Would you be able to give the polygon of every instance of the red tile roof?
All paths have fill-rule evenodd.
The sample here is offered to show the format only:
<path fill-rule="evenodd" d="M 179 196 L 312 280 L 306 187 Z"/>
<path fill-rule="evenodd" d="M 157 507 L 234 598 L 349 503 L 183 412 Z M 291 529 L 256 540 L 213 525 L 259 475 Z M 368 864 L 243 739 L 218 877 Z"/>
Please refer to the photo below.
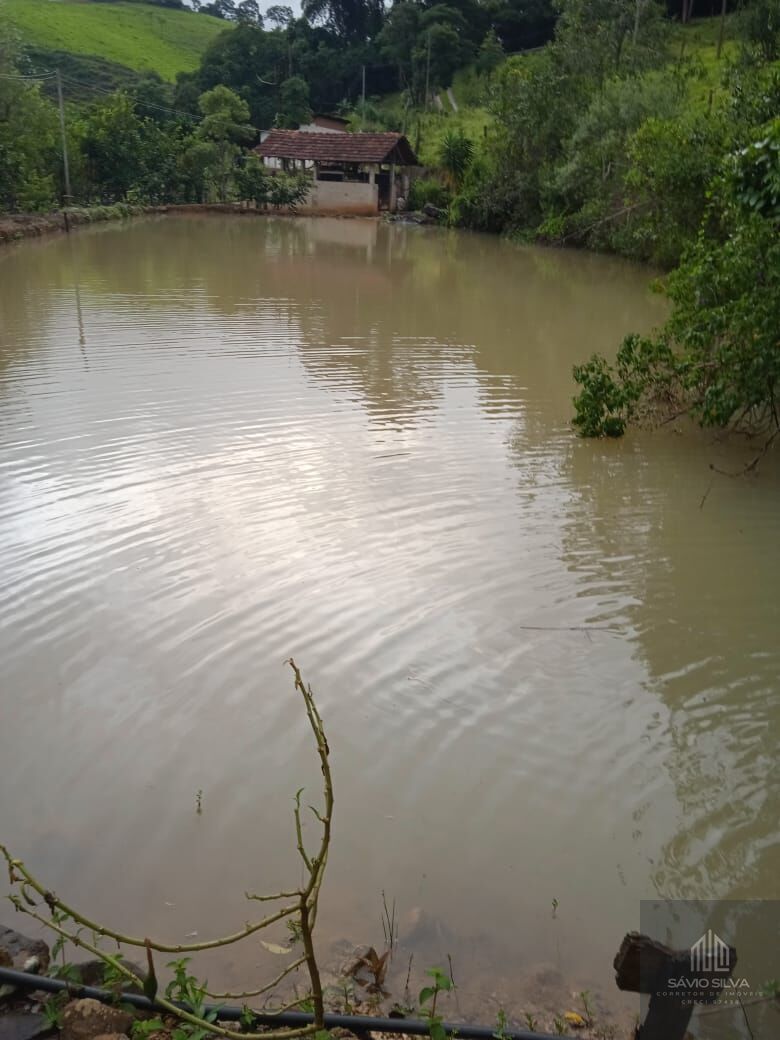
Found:
<path fill-rule="evenodd" d="M 404 165 L 417 165 L 417 159 L 406 137 L 399 133 L 390 132 L 378 133 L 319 133 L 291 130 L 271 130 L 265 140 L 254 149 L 260 156 L 287 159 L 313 160 L 322 162 L 387 163 L 394 162 Z"/>

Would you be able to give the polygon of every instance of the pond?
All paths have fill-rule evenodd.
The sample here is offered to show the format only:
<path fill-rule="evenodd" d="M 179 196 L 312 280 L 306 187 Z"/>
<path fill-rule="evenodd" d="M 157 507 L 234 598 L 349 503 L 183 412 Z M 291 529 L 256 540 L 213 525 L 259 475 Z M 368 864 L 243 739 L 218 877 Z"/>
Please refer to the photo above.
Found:
<path fill-rule="evenodd" d="M 318 931 L 324 961 L 333 965 L 355 943 L 383 947 L 383 894 L 400 930 L 390 989 L 399 1000 L 411 953 L 413 982 L 451 955 L 462 1014 L 490 1023 L 498 1009 L 566 1008 L 587 988 L 605 1016 L 634 1010 L 613 988 L 612 959 L 625 932 L 640 926 L 640 899 L 750 899 L 777 895 L 780 630 L 780 473 L 771 457 L 750 477 L 727 477 L 755 453 L 755 446 L 701 435 L 682 420 L 611 442 L 582 441 L 571 432 L 572 365 L 664 320 L 665 303 L 649 291 L 649 272 L 606 257 L 519 247 L 496 238 L 364 221 L 179 216 L 112 225 L 6 249 L 0 256 L 0 629 L 3 791 L 0 837 L 67 901 L 132 933 L 182 941 L 240 928 L 249 915 L 243 891 L 274 891 L 298 876 L 291 804 L 297 787 L 316 797 L 319 775 L 310 732 L 283 660 L 293 654 L 314 689 L 330 740 L 336 799 L 333 842 Z M 280 963 L 255 942 L 208 962 L 211 984 L 245 987 Z"/>

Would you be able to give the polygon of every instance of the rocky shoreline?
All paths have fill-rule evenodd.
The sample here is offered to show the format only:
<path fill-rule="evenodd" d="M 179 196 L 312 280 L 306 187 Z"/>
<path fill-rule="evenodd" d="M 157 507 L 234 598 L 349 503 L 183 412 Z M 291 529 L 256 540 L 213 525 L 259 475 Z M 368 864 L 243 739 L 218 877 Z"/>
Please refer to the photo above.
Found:
<path fill-rule="evenodd" d="M 0 1040 L 43 1040 L 48 1037 L 64 1040 L 126 1040 L 143 1035 L 146 1040 L 170 1040 L 178 1021 L 168 1016 L 103 1002 L 82 994 L 81 987 L 106 989 L 104 964 L 100 959 L 51 968 L 49 948 L 40 939 L 31 939 L 0 924 L 0 967 L 63 979 L 69 983 L 68 990 L 57 996 L 42 990 L 22 989 L 0 982 Z M 593 1005 L 593 1016 L 589 1021 L 576 1011 L 576 994 L 567 991 L 564 980 L 554 968 L 539 964 L 527 980 L 517 979 L 507 987 L 494 978 L 492 982 L 501 992 L 478 988 L 450 1010 L 456 1017 L 484 1024 L 503 1020 L 506 1030 L 532 1028 L 542 1033 L 558 1032 L 563 1024 L 565 1033 L 586 1040 L 624 1040 L 633 1033 L 628 1021 L 615 1021 L 597 996 Z M 355 957 L 367 949 L 341 940 L 333 944 L 321 970 L 328 1011 L 344 1014 L 400 1017 L 418 1017 L 412 1006 L 418 985 L 425 985 L 425 974 L 415 979 L 410 991 L 411 962 L 396 965 L 377 996 L 369 984 L 356 973 Z M 405 1034 L 360 1033 L 361 1040 L 405 1040 Z M 342 1030 L 333 1030 L 334 1040 L 353 1040 L 352 1034 Z M 127 967 L 139 977 L 145 977 L 144 969 L 126 960 Z M 523 1006 L 534 1013 L 520 1012 L 515 1003 L 522 994 Z M 402 1002 L 390 1000 L 390 992 L 406 997 Z M 431 925 L 425 914 L 416 927 Z M 357 966 L 369 962 L 365 956 L 357 958 Z"/>
<path fill-rule="evenodd" d="M 101 206 L 85 208 L 76 208 L 48 213 L 30 214 L 10 214 L 0 215 L 0 245 L 9 244 L 28 238 L 32 238 L 55 233 L 63 233 L 68 229 L 100 222 L 125 219 L 142 214 L 166 212 L 167 207 L 146 207 L 118 204 L 110 206 Z"/>

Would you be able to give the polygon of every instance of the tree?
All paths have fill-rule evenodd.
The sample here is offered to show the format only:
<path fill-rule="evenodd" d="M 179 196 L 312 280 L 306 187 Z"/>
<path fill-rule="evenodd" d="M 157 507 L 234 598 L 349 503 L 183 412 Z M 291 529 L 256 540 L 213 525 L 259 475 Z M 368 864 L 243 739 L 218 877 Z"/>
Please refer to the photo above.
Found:
<path fill-rule="evenodd" d="M 285 128 L 296 128 L 302 124 L 310 122 L 312 115 L 309 99 L 309 86 L 305 79 L 299 76 L 292 76 L 283 81 L 279 90 L 279 109 L 276 121 L 277 126 Z"/>
<path fill-rule="evenodd" d="M 226 20 L 230 20 L 236 18 L 236 9 L 234 0 L 212 0 L 211 3 L 201 5 L 200 12 L 206 14 Z"/>
<path fill-rule="evenodd" d="M 4 21 L 0 21 L 0 210 L 35 210 L 51 208 L 56 197 L 55 171 L 59 171 L 57 114 L 55 108 L 42 94 L 38 85 L 7 77 L 16 77 L 22 52 L 19 37 Z"/>
<path fill-rule="evenodd" d="M 381 30 L 384 14 L 383 0 L 303 0 L 302 9 L 304 17 L 311 22 L 321 22 L 332 28 L 341 39 L 349 42 L 362 41 L 373 37 Z"/>
<path fill-rule="evenodd" d="M 642 10 L 641 22 L 637 22 L 637 0 L 559 0 L 560 17 L 556 29 L 555 48 L 570 73 L 583 78 L 601 87 L 610 75 L 632 73 L 660 64 L 665 56 L 659 40 L 665 29 L 662 22 L 660 5 L 654 0 L 647 0 Z"/>
<path fill-rule="evenodd" d="M 493 27 L 505 50 L 510 53 L 540 46 L 552 38 L 556 21 L 556 12 L 551 0 L 486 0 L 486 6 Z"/>
<path fill-rule="evenodd" d="M 204 203 L 208 201 L 209 190 L 212 178 L 212 171 L 218 167 L 220 157 L 218 147 L 212 142 L 194 138 L 179 157 L 178 172 L 183 188 L 184 197 L 189 201 Z"/>
<path fill-rule="evenodd" d="M 243 0 L 238 5 L 236 9 L 236 20 L 241 23 L 246 23 L 263 26 L 263 18 L 257 0 Z"/>
<path fill-rule="evenodd" d="M 279 32 L 266 32 L 257 25 L 239 24 L 234 29 L 217 35 L 207 48 L 201 60 L 201 66 L 195 76 L 195 82 L 200 94 L 222 84 L 241 96 L 249 106 L 251 120 L 256 127 L 265 129 L 272 126 L 278 109 L 278 86 L 288 74 L 290 57 L 288 42 Z M 177 95 L 185 93 L 186 77 L 179 76 Z"/>
<path fill-rule="evenodd" d="M 711 203 L 695 242 L 666 284 L 673 310 L 664 328 L 654 337 L 629 336 L 623 343 L 614 369 L 597 355 L 574 371 L 582 390 L 575 400 L 576 423 L 585 435 L 620 433 L 641 402 L 661 393 L 688 407 L 703 426 L 724 427 L 734 424 L 771 432 L 763 450 L 780 434 L 780 412 L 777 399 L 780 388 L 780 133 L 780 118 L 756 129 L 760 136 L 737 154 L 725 157 L 721 170 L 710 186 Z"/>
<path fill-rule="evenodd" d="M 81 125 L 81 149 L 86 161 L 87 175 L 91 183 L 101 196 L 116 200 L 125 199 L 129 191 L 144 177 L 143 123 L 136 113 L 133 100 L 125 94 L 114 94 L 96 104 Z"/>
<path fill-rule="evenodd" d="M 471 48 L 461 37 L 456 28 L 447 20 L 433 22 L 421 35 L 413 55 L 414 62 L 421 68 L 425 68 L 429 63 L 429 80 L 431 87 L 447 88 L 451 86 L 454 74 L 471 56 Z M 427 14 L 434 14 L 438 8 L 432 8 Z"/>
<path fill-rule="evenodd" d="M 480 46 L 476 64 L 479 71 L 484 74 L 490 77 L 495 69 L 500 65 L 504 58 L 504 51 L 502 46 L 494 29 L 491 29 L 485 36 Z"/>
<path fill-rule="evenodd" d="M 258 205 L 265 205 L 269 199 L 271 175 L 267 172 L 261 159 L 256 155 L 248 155 L 243 162 L 239 164 L 235 173 L 236 187 L 239 198 L 243 201 L 251 201 Z"/>
<path fill-rule="evenodd" d="M 273 5 L 267 9 L 265 16 L 265 20 L 271 23 L 277 29 L 281 30 L 290 26 L 294 20 L 294 15 L 291 7 L 282 5 Z"/>
<path fill-rule="evenodd" d="M 171 87 L 156 72 L 146 72 L 131 88 L 128 92 L 140 114 L 162 125 L 169 123 L 177 118 L 173 108 L 173 99 Z"/>
<path fill-rule="evenodd" d="M 419 38 L 422 9 L 411 0 L 399 0 L 394 3 L 377 39 L 377 43 L 383 56 L 397 66 L 401 84 L 413 91 L 416 100 L 418 95 L 413 54 Z"/>
<path fill-rule="evenodd" d="M 220 85 L 202 94 L 199 100 L 199 106 L 204 118 L 196 131 L 196 137 L 212 146 L 214 159 L 208 167 L 208 174 L 215 188 L 218 200 L 225 203 L 228 199 L 233 178 L 236 159 L 241 150 L 241 144 L 249 141 L 254 133 L 253 128 L 248 124 L 249 110 L 247 103 L 229 88 Z"/>

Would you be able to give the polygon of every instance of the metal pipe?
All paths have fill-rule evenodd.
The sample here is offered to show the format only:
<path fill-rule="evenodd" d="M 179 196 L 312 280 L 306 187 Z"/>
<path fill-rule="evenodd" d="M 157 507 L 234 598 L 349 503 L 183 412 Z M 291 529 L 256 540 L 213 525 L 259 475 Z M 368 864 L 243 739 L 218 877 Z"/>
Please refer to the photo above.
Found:
<path fill-rule="evenodd" d="M 89 998 L 112 1004 L 118 1000 L 141 1010 L 167 1013 L 167 1009 L 136 993 L 122 993 L 120 997 L 110 991 L 88 986 L 80 986 L 66 981 L 0 967 L 0 982 L 20 987 L 54 993 L 66 991 L 75 998 Z M 422 1036 L 429 1036 L 430 1026 L 426 1020 L 345 1015 L 325 1013 L 325 1025 L 327 1029 L 343 1028 L 364 1036 L 367 1032 L 381 1032 Z M 298 1027 L 312 1024 L 314 1017 L 311 1013 L 288 1011 L 276 1014 L 252 1011 L 257 1024 Z M 496 1028 L 444 1022 L 443 1027 L 447 1035 L 470 1040 L 493 1040 L 497 1035 Z M 501 1040 L 562 1040 L 560 1037 L 523 1030 L 507 1029 L 501 1035 Z M 205 1011 L 216 1010 L 221 1021 L 239 1021 L 245 1013 L 243 1008 L 208 1004 Z"/>

